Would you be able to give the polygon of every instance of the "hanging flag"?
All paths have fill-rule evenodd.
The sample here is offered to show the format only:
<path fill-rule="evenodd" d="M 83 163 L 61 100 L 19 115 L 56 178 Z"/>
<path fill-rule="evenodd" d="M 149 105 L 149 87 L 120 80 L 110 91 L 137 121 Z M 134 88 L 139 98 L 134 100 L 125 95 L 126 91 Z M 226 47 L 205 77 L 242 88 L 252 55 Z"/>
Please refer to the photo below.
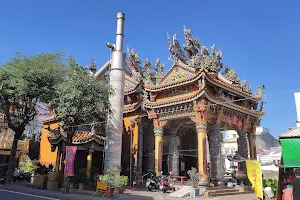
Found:
<path fill-rule="evenodd" d="M 66 155 L 65 162 L 66 160 L 65 165 L 65 170 L 64 172 L 65 176 L 74 176 L 74 163 L 77 147 L 78 146 L 66 146 Z"/>
<path fill-rule="evenodd" d="M 251 183 L 255 193 L 257 197 L 263 199 L 263 189 L 262 180 L 261 165 L 259 161 L 253 160 L 246 160 L 247 174 L 248 177 Z"/>

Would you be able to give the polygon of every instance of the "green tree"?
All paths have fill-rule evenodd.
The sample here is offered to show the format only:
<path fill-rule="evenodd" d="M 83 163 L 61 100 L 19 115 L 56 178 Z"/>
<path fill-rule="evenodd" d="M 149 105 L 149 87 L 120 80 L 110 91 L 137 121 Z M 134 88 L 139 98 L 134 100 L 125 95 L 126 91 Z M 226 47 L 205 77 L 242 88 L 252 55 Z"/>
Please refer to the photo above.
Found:
<path fill-rule="evenodd" d="M 111 112 L 110 106 L 109 97 L 112 93 L 111 87 L 104 81 L 98 80 L 88 72 L 89 70 L 77 64 L 73 58 L 69 58 L 69 66 L 72 72 L 69 75 L 67 79 L 56 86 L 53 95 L 45 102 L 50 105 L 55 111 L 57 118 L 61 120 L 63 125 L 62 128 L 67 132 L 68 136 L 68 143 L 71 143 L 71 136 L 73 133 L 74 128 L 72 127 L 82 124 L 104 121 L 106 118 L 108 113 Z"/>
<path fill-rule="evenodd" d="M 64 63 L 62 54 L 50 53 L 43 53 L 29 57 L 19 53 L 9 61 L 0 67 L 0 112 L 4 113 L 8 127 L 14 131 L 14 137 L 10 155 L 8 173 L 7 178 L 7 182 L 11 182 L 14 166 L 18 140 L 21 138 L 27 124 L 32 121 L 37 114 L 35 107 L 39 100 L 43 101 L 49 99 L 55 91 L 54 89 L 58 83 L 59 84 L 65 80 L 67 70 Z"/>
<path fill-rule="evenodd" d="M 45 102 L 50 105 L 55 111 L 57 118 L 62 121 L 62 126 L 63 130 L 67 132 L 67 145 L 72 144 L 72 137 L 73 133 L 77 126 L 83 124 L 87 124 L 96 122 L 103 121 L 107 118 L 107 114 L 111 112 L 109 97 L 112 93 L 112 89 L 106 82 L 98 80 L 90 74 L 88 69 L 84 68 L 76 63 L 74 59 L 70 57 L 69 60 L 69 66 L 72 72 L 65 81 L 56 86 L 53 95 Z M 66 188 L 68 184 L 65 184 L 65 191 L 68 192 L 68 188 Z M 66 178 L 65 181 L 69 181 Z"/>

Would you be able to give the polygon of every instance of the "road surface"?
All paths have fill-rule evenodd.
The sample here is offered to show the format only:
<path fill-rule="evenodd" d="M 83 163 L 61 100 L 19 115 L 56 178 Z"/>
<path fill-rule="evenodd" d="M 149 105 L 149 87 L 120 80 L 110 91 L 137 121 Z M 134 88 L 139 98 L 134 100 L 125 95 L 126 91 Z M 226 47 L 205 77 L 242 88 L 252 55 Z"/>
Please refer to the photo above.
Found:
<path fill-rule="evenodd" d="M 28 186 L 21 185 L 15 184 L 10 185 L 0 185 L 0 200 L 112 200 L 101 196 L 93 196 L 90 194 L 78 194 L 74 193 L 68 194 L 63 194 L 58 191 L 52 191 L 32 188 Z M 168 194 L 164 194 L 161 192 L 133 191 L 130 195 L 116 195 L 111 199 L 118 200 L 170 200 L 174 199 L 168 196 Z M 256 200 L 255 195 L 253 194 L 246 194 L 242 195 L 236 194 L 238 195 L 220 197 L 210 198 L 212 200 Z M 199 199 L 203 200 L 207 199 L 203 196 L 201 196 L 196 198 L 190 197 L 183 198 L 183 200 L 192 200 Z"/>

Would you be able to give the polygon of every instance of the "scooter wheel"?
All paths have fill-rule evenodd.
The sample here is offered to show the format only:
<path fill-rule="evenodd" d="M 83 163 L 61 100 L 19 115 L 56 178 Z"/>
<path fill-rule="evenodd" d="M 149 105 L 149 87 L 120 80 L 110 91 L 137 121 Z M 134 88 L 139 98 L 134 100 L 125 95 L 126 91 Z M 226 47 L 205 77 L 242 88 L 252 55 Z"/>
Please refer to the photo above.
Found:
<path fill-rule="evenodd" d="M 154 186 L 153 185 L 149 185 L 148 189 L 147 187 L 148 191 L 152 191 L 154 188 Z"/>
<path fill-rule="evenodd" d="M 166 193 L 167 192 L 167 188 L 164 187 L 162 190 L 163 193 Z"/>

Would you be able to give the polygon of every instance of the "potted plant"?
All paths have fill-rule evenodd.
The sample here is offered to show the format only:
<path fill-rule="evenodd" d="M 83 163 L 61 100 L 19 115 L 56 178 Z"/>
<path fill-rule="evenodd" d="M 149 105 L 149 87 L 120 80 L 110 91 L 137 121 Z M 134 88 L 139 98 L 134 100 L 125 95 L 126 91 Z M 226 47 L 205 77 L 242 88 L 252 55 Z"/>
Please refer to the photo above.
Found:
<path fill-rule="evenodd" d="M 75 188 L 74 183 L 74 176 L 69 176 L 71 177 L 66 177 L 68 178 L 69 188 L 70 189 L 74 189 Z"/>
<path fill-rule="evenodd" d="M 101 177 L 101 181 L 105 183 L 106 183 L 107 187 L 107 189 L 105 195 L 106 197 L 110 197 L 114 191 L 114 187 L 116 186 L 116 174 L 117 176 L 120 170 L 120 167 L 116 166 L 112 166 L 111 168 L 107 169 L 107 170 L 103 176 Z"/>
<path fill-rule="evenodd" d="M 194 196 L 199 196 L 200 190 L 198 187 L 199 187 L 199 182 L 201 178 L 202 177 L 205 175 L 201 174 L 198 173 L 196 168 L 192 167 L 190 171 L 189 169 L 188 172 L 187 172 L 190 178 L 190 182 L 191 181 L 193 186 L 190 190 L 190 196 L 196 197 Z"/>
<path fill-rule="evenodd" d="M 126 185 L 127 185 L 129 180 L 128 177 L 129 176 L 119 176 L 117 182 L 116 186 L 118 187 L 119 193 L 119 194 L 123 194 L 124 193 L 124 189 Z"/>
<path fill-rule="evenodd" d="M 78 173 L 75 174 L 75 180 L 78 184 L 79 185 L 79 189 L 82 190 L 84 189 L 84 184 L 86 180 L 86 170 L 84 169 L 79 169 Z"/>
<path fill-rule="evenodd" d="M 52 170 L 52 165 L 49 165 L 49 167 L 44 166 L 46 165 L 41 165 L 40 162 L 37 166 L 37 168 L 35 170 L 35 174 L 33 184 L 34 187 L 46 189 L 48 176 L 47 177 L 48 173 Z"/>

